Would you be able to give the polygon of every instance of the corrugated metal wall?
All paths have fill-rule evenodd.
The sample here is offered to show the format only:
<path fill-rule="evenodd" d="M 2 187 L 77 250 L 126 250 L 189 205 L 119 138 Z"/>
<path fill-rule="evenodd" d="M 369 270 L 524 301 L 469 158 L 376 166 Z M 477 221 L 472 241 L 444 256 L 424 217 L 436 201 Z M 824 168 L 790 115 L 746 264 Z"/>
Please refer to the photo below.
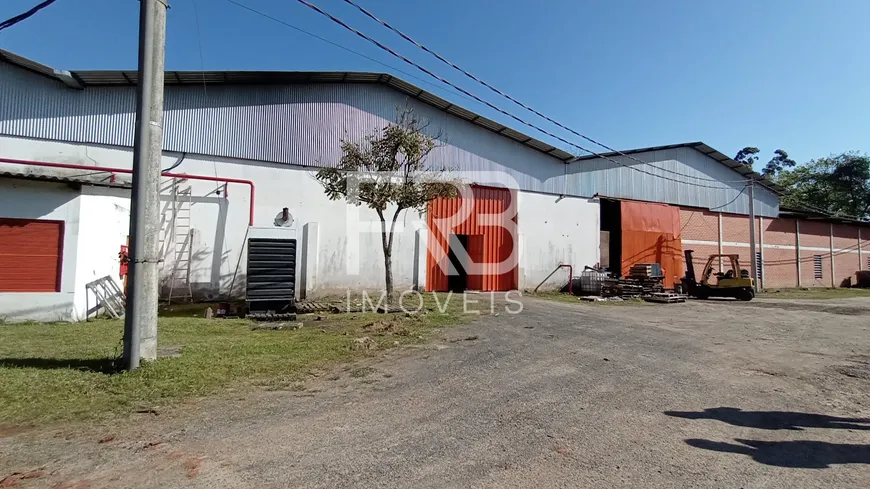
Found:
<path fill-rule="evenodd" d="M 604 196 L 625 199 L 673 204 L 683 206 L 705 208 L 727 213 L 749 214 L 749 199 L 742 178 L 739 174 L 692 148 L 686 147 L 633 154 L 633 158 L 647 163 L 643 164 L 622 156 L 611 158 L 625 166 L 602 159 L 583 160 L 569 164 L 567 174 L 567 187 L 581 195 L 592 195 L 598 193 Z M 755 190 L 756 216 L 777 217 L 779 210 L 778 196 L 766 189 L 756 186 Z M 667 178 L 659 178 L 633 170 L 629 166 Z M 712 182 L 704 179 L 714 179 L 719 182 Z M 721 189 L 704 187 L 720 187 Z"/>
<path fill-rule="evenodd" d="M 457 118 L 380 84 L 347 84 L 297 85 L 211 85 L 206 91 L 200 86 L 167 86 L 165 101 L 164 146 L 165 150 L 307 166 L 334 166 L 339 160 L 341 139 L 358 140 L 396 118 L 399 111 L 408 106 L 430 122 L 429 131 L 440 136 L 443 144 L 431 153 L 430 162 L 457 170 L 464 180 L 482 184 L 512 186 L 522 190 L 588 198 L 596 194 L 618 198 L 709 208 L 731 213 L 748 214 L 748 200 L 745 194 L 739 195 L 742 183 L 723 184 L 727 189 L 715 190 L 653 177 L 604 160 L 581 161 L 568 165 L 513 140 Z M 0 134 L 117 146 L 132 146 L 135 102 L 135 87 L 94 87 L 83 90 L 70 89 L 62 84 L 0 61 Z M 643 165 L 620 156 L 626 165 L 637 165 L 650 172 L 675 177 L 657 168 L 729 182 L 741 179 L 735 172 L 689 147 L 634 155 L 649 164 Z M 777 216 L 779 202 L 774 194 L 760 188 L 756 190 L 756 214 L 763 216 Z"/>
<path fill-rule="evenodd" d="M 448 250 L 450 236 L 442 234 L 432 221 L 436 219 L 453 218 L 448 222 L 453 234 L 469 235 L 469 254 L 472 260 L 483 264 L 483 274 L 468 276 L 468 290 L 500 291 L 517 289 L 517 265 L 516 260 L 511 269 L 504 273 L 498 273 L 497 265 L 510 259 L 512 252 L 516 251 L 516 246 L 508 230 L 503 226 L 484 225 L 479 216 L 488 214 L 501 216 L 505 219 L 517 222 L 516 209 L 516 193 L 506 189 L 474 186 L 472 190 L 474 199 L 472 213 L 463 221 L 459 213 L 462 203 L 462 198 L 445 199 L 439 198 L 429 204 L 427 215 L 430 242 L 428 247 L 426 285 L 428 291 L 448 291 L 448 276 L 438 261 L 447 259 L 446 254 L 442 255 L 436 250 Z M 438 255 L 433 257 L 433 250 Z"/>
<path fill-rule="evenodd" d="M 560 161 L 531 148 L 441 111 L 382 85 L 349 83 L 302 85 L 212 85 L 205 92 L 201 86 L 167 86 L 165 97 L 164 150 L 308 166 L 334 166 L 340 160 L 342 139 L 357 141 L 396 118 L 408 106 L 430 123 L 429 130 L 441 137 L 442 144 L 429 156 L 433 164 L 443 164 L 462 173 L 464 180 L 485 183 L 494 181 L 490 171 L 515 180 L 517 188 L 558 193 L 562 190 L 554 179 L 563 175 L 564 169 Z M 0 62 L 0 134 L 106 145 L 132 146 L 135 102 L 135 87 L 94 87 L 76 91 L 59 83 Z"/>

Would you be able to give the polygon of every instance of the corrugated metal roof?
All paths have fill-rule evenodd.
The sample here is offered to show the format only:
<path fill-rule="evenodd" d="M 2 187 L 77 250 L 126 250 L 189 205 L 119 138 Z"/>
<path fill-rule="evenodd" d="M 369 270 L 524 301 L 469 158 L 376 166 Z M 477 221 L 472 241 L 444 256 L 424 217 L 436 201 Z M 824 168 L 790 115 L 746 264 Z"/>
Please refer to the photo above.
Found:
<path fill-rule="evenodd" d="M 762 185 L 780 194 L 784 192 L 784 189 L 775 184 L 766 177 L 756 172 L 750 167 L 733 159 L 702 142 L 691 142 L 684 143 L 633 149 L 614 152 L 601 153 L 597 155 L 588 155 L 578 157 L 571 161 L 580 161 L 596 159 L 603 157 L 613 157 L 622 154 L 627 155 L 673 149 L 684 148 L 692 148 L 720 163 L 730 168 L 739 174 L 747 178 L 757 181 Z"/>
<path fill-rule="evenodd" d="M 239 84 L 250 85 L 336 83 L 376 83 L 385 85 L 441 110 L 462 118 L 489 130 L 506 136 L 564 162 L 571 160 L 575 155 L 516 131 L 497 122 L 457 106 L 450 102 L 401 79 L 385 73 L 324 71 L 312 72 L 286 71 L 165 71 L 165 85 Z M 57 80 L 69 86 L 80 88 L 91 86 L 126 86 L 137 85 L 138 71 L 110 70 L 89 70 L 70 72 L 56 70 L 11 52 L 0 49 L 0 59 L 9 63 Z"/>
<path fill-rule="evenodd" d="M 0 49 L 0 60 L 1 60 L 28 70 L 38 74 L 50 77 L 55 79 L 55 70 L 45 65 L 39 63 L 6 50 Z"/>
<path fill-rule="evenodd" d="M 810 220 L 817 220 L 826 222 L 830 222 L 850 224 L 860 224 L 866 226 L 870 226 L 870 221 L 864 220 L 859 220 L 852 218 L 832 216 L 821 212 L 803 209 L 780 207 L 780 212 L 779 217 L 785 217 L 800 218 Z"/>
<path fill-rule="evenodd" d="M 131 183 L 128 176 L 126 179 L 116 175 L 113 182 L 112 177 L 105 172 L 88 173 L 82 174 L 81 170 L 76 170 L 75 175 L 69 171 L 52 169 L 48 168 L 38 168 L 38 170 L 30 171 L 18 171 L 0 170 L 0 177 L 29 180 L 63 183 L 71 183 L 95 186 L 113 187 L 120 188 L 131 188 Z"/>

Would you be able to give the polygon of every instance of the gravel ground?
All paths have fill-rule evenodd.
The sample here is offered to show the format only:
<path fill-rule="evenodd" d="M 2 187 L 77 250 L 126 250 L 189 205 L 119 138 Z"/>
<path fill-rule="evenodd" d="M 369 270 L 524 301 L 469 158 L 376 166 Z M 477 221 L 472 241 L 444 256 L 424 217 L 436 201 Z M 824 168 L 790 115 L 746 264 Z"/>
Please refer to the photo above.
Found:
<path fill-rule="evenodd" d="M 309 487 L 313 488 L 386 487 L 440 488 L 451 487 L 743 487 L 747 488 L 870 487 L 870 299 L 813 301 L 759 300 L 748 303 L 716 301 L 626 307 L 548 302 L 526 298 L 523 314 L 487 316 L 470 325 L 449 329 L 432 345 L 398 352 L 311 379 L 303 392 L 263 392 L 242 398 L 231 396 L 191 403 L 171 414 L 141 415 L 128 427 L 109 426 L 0 433 L 0 478 L 11 472 L 31 473 L 15 487 L 99 488 L 104 487 Z"/>

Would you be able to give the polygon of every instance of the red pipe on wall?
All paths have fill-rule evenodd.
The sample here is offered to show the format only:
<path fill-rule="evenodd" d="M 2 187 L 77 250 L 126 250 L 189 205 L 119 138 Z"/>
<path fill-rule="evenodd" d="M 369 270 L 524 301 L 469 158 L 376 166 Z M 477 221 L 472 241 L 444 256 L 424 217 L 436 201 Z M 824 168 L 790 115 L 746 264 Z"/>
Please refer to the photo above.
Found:
<path fill-rule="evenodd" d="M 561 263 L 534 289 L 534 293 L 537 293 L 538 289 L 551 277 L 559 270 L 563 268 L 568 268 L 569 270 L 568 293 L 573 296 L 573 265 Z"/>
<path fill-rule="evenodd" d="M 0 163 L 5 163 L 67 169 L 89 170 L 109 173 L 112 174 L 116 173 L 131 174 L 133 173 L 131 169 L 61 163 L 56 163 L 36 161 L 0 158 Z M 192 175 L 167 172 L 162 172 L 161 176 L 172 178 L 182 178 L 194 180 L 211 181 L 227 183 L 235 183 L 249 185 L 250 191 L 249 225 L 253 226 L 254 220 L 255 186 L 254 182 L 249 180 L 221 177 L 214 177 L 202 175 Z"/>

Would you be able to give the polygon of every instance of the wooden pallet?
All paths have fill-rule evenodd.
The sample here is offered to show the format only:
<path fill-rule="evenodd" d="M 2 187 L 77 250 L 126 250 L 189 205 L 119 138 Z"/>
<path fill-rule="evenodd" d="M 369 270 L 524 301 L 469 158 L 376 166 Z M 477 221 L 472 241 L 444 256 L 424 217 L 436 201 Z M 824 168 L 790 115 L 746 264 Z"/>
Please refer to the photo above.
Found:
<path fill-rule="evenodd" d="M 649 302 L 664 303 L 679 303 L 686 302 L 687 296 L 683 294 L 670 293 L 667 292 L 663 293 L 659 293 L 651 294 L 643 296 L 644 300 Z"/>
<path fill-rule="evenodd" d="M 333 309 L 334 305 L 333 303 L 313 301 L 301 301 L 296 303 L 297 313 L 301 314 L 323 312 L 329 312 Z"/>

